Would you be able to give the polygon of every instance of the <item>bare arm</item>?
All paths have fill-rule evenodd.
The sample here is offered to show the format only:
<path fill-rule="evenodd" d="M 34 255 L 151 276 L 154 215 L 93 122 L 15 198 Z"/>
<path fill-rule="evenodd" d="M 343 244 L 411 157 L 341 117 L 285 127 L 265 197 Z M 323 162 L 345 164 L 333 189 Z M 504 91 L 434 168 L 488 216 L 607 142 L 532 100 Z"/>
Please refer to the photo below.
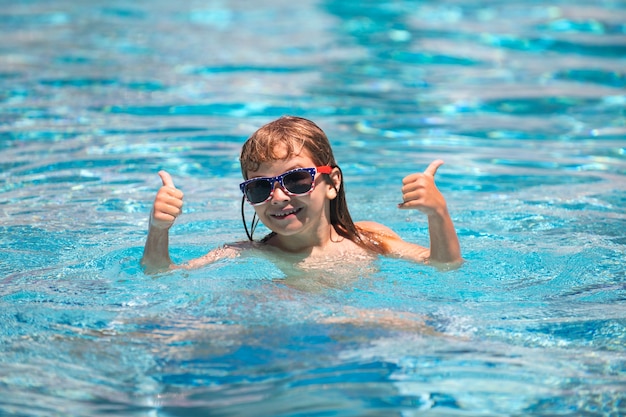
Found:
<path fill-rule="evenodd" d="M 168 243 L 169 237 L 168 230 L 160 230 L 150 227 L 144 250 L 143 256 L 141 260 L 141 264 L 145 272 L 150 274 L 151 273 L 161 272 L 170 269 L 173 265 L 169 253 Z"/>
<path fill-rule="evenodd" d="M 403 203 L 398 206 L 402 209 L 417 209 L 428 216 L 430 243 L 430 250 L 427 256 L 427 262 L 435 264 L 453 264 L 462 262 L 459 240 L 451 218 L 448 211 L 445 199 L 434 183 L 434 177 L 439 167 L 443 164 L 443 160 L 436 160 L 431 163 L 423 173 L 412 174 L 404 178 L 402 190 L 403 196 Z"/>
<path fill-rule="evenodd" d="M 169 253 L 169 230 L 175 220 L 182 212 L 183 198 L 183 193 L 176 188 L 170 175 L 165 171 L 160 171 L 159 175 L 162 181 L 162 185 L 157 193 L 150 216 L 148 237 L 147 238 L 141 263 L 147 273 L 151 273 L 163 271 L 169 269 L 173 266 Z"/>
<path fill-rule="evenodd" d="M 196 269 L 225 258 L 234 258 L 240 255 L 240 253 L 244 248 L 249 247 L 246 242 L 236 244 L 226 245 L 214 249 L 201 257 L 197 258 L 177 267 L 185 269 Z"/>
<path fill-rule="evenodd" d="M 237 256 L 239 252 L 245 245 L 233 245 L 216 248 L 200 258 L 194 259 L 182 265 L 175 265 L 170 258 L 169 249 L 169 230 L 178 216 L 182 213 L 183 199 L 183 193 L 176 188 L 170 175 L 165 171 L 159 171 L 162 182 L 162 186 L 157 193 L 150 216 L 148 237 L 147 238 L 141 263 L 146 273 L 157 273 L 176 268 L 192 269 L 201 267 L 224 258 Z"/>

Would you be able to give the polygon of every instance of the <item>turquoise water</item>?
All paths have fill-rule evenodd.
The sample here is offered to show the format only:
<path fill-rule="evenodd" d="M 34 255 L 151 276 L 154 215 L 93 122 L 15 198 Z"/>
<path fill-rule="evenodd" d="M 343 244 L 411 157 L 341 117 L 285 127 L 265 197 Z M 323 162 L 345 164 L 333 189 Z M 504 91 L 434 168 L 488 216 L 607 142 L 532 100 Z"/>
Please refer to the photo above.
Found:
<path fill-rule="evenodd" d="M 0 385 L 0 415 L 7 416 L 495 416 L 617 416 L 626 414 L 626 7 L 622 1 L 492 1 L 222 2 L 218 1 L 0 1 Z M 295 114 L 314 119 L 330 137 L 346 178 L 348 199 L 354 219 L 382 221 L 410 241 L 428 244 L 426 221 L 420 214 L 397 210 L 402 176 L 422 170 L 436 157 L 446 160 L 436 179 L 448 202 L 467 262 L 461 269 L 447 273 L 390 258 L 361 268 L 330 267 L 327 272 L 288 275 L 267 260 L 249 257 L 223 261 L 195 271 L 145 276 L 139 268 L 150 207 L 160 180 L 155 172 L 166 168 L 186 195 L 185 212 L 171 232 L 172 255 L 180 263 L 225 243 L 246 239 L 239 217 L 239 147 L 258 126 L 283 114 Z"/>

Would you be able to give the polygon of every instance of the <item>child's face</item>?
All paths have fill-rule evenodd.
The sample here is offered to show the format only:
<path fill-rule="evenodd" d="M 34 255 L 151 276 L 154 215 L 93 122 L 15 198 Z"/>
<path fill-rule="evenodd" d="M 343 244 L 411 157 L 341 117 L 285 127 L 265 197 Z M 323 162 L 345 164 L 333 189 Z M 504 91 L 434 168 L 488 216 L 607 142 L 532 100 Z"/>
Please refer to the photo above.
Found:
<path fill-rule="evenodd" d="M 322 174 L 317 173 L 315 177 L 315 187 L 311 193 L 300 196 L 291 196 L 285 193 L 280 184 L 275 183 L 273 194 L 267 202 L 254 206 L 257 216 L 269 229 L 280 235 L 287 236 L 317 234 L 319 230 L 327 231 L 330 223 L 329 212 L 329 200 L 334 197 L 334 188 L 323 179 Z M 247 171 L 247 178 L 262 177 L 274 177 L 296 168 L 311 168 L 317 166 L 305 149 L 298 155 L 262 163 L 256 171 Z"/>

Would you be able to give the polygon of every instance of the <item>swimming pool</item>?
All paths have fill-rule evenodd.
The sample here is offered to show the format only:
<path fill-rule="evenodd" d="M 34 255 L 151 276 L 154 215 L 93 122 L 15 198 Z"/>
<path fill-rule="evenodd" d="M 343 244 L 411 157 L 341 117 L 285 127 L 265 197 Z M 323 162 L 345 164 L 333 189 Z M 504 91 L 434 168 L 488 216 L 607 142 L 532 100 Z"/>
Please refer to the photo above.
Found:
<path fill-rule="evenodd" d="M 34 0 L 2 3 L 0 53 L 0 415 L 244 416 L 404 416 L 614 416 L 626 414 L 626 156 L 626 8 L 621 1 L 477 2 L 459 0 L 334 2 L 330 1 L 207 2 Z M 223 261 L 195 271 L 145 276 L 139 268 L 150 206 L 160 182 L 156 172 L 166 168 L 186 195 L 185 212 L 171 232 L 172 254 L 180 263 L 222 244 L 246 238 L 239 217 L 239 147 L 258 126 L 285 113 L 312 118 L 328 133 L 346 178 L 348 200 L 355 220 L 380 220 L 409 240 L 427 244 L 427 226 L 421 215 L 396 210 L 403 175 L 423 170 L 436 157 L 447 161 L 436 176 L 458 230 L 466 263 L 460 270 L 447 272 L 386 258 L 362 269 L 329 268 L 328 272 L 287 276 L 268 260 L 245 258 Z"/>

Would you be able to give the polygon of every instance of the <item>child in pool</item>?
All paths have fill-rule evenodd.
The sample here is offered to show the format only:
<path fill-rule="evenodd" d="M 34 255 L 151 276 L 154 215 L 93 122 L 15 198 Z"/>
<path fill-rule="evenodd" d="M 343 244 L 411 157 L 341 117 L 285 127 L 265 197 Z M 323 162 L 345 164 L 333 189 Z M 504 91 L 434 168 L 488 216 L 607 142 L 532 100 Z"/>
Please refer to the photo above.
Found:
<path fill-rule="evenodd" d="M 407 242 L 389 228 L 379 223 L 367 221 L 354 223 L 347 208 L 342 173 L 336 162 L 329 142 L 324 132 L 311 121 L 300 117 L 284 116 L 260 128 L 243 145 L 240 157 L 242 173 L 245 180 L 240 186 L 244 199 L 254 207 L 255 213 L 250 231 L 244 222 L 249 241 L 221 247 L 183 265 L 174 265 L 169 255 L 168 231 L 182 211 L 183 193 L 176 188 L 170 175 L 164 171 L 158 172 L 163 184 L 156 196 L 150 218 L 149 232 L 141 262 L 146 272 L 156 272 L 178 267 L 196 268 L 226 257 L 236 256 L 243 250 L 255 248 L 299 264 L 314 264 L 316 260 L 344 262 L 349 259 L 360 259 L 380 254 L 451 268 L 462 262 L 458 238 L 444 198 L 434 183 L 434 176 L 443 161 L 437 160 L 431 163 L 423 173 L 414 173 L 404 178 L 402 187 L 403 203 L 399 204 L 399 209 L 416 209 L 427 215 L 429 228 L 430 248 Z M 256 217 L 272 231 L 260 241 L 252 241 Z"/>

